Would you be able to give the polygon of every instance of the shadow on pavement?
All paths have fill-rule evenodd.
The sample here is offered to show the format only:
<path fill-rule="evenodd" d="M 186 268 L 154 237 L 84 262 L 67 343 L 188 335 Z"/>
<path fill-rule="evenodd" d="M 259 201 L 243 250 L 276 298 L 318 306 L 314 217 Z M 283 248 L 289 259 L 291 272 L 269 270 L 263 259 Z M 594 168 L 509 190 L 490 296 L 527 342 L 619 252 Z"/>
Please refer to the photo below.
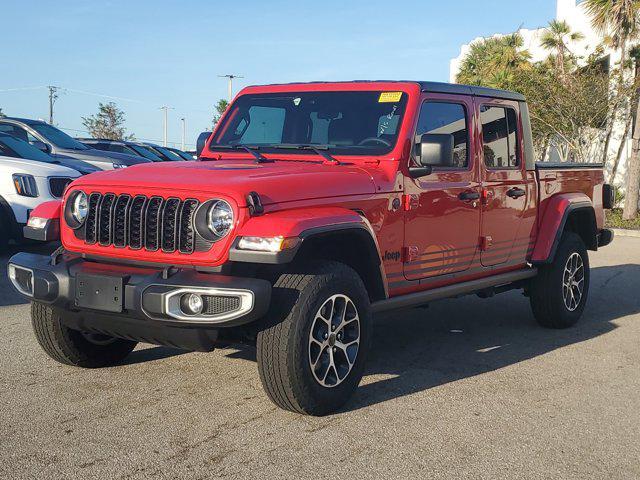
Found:
<path fill-rule="evenodd" d="M 640 280 L 640 265 L 620 265 L 592 269 L 590 297 L 582 319 L 575 327 L 564 330 L 544 329 L 536 324 L 527 299 L 518 292 L 512 292 L 487 300 L 471 297 L 434 303 L 430 308 L 389 315 L 377 319 L 367 375 L 383 375 L 387 378 L 359 387 L 353 401 L 346 406 L 345 410 L 353 410 L 383 402 L 458 380 L 503 368 L 572 344 L 583 342 L 607 333 L 618 327 L 613 322 L 620 318 L 640 312 L 640 297 L 636 290 Z"/>
<path fill-rule="evenodd" d="M 187 353 L 191 353 L 189 351 L 162 346 L 150 346 L 152 347 L 134 351 L 123 360 L 120 365 L 130 365 L 140 363 L 142 363 L 169 358 Z"/>

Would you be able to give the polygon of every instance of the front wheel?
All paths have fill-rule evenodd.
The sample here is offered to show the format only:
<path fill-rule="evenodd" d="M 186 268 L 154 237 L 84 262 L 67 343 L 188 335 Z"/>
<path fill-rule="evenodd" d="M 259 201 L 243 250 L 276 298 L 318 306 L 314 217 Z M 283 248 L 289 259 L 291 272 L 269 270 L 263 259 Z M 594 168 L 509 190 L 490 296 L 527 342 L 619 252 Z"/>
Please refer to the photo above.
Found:
<path fill-rule="evenodd" d="M 553 263 L 539 267 L 539 273 L 531 282 L 530 302 L 535 317 L 540 325 L 550 328 L 567 328 L 574 325 L 580 318 L 584 310 L 588 295 L 590 276 L 589 260 L 586 248 L 580 236 L 572 232 L 565 232 L 560 241 Z"/>
<path fill-rule="evenodd" d="M 304 266 L 293 273 L 282 274 L 274 286 L 273 309 L 270 313 L 268 326 L 259 333 L 257 339 L 257 356 L 259 373 L 264 389 L 272 401 L 281 408 L 296 412 L 318 416 L 333 412 L 346 403 L 353 394 L 362 377 L 371 339 L 371 318 L 368 294 L 361 279 L 355 271 L 343 264 L 332 262 Z"/>
<path fill-rule="evenodd" d="M 101 334 L 77 331 L 69 328 L 61 321 L 64 311 L 39 302 L 32 302 L 31 308 L 32 324 L 36 338 L 43 350 L 53 359 L 60 363 L 87 368 L 94 368 L 110 366 L 120 363 L 135 347 L 137 342 L 116 338 Z"/>

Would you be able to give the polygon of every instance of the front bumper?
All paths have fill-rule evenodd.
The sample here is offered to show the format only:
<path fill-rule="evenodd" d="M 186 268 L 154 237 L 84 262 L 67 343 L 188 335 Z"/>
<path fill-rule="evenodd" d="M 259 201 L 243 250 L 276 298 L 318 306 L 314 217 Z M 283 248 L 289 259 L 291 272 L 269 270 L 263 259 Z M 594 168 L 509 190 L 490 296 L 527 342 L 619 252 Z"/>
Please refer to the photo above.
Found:
<path fill-rule="evenodd" d="M 49 304 L 66 311 L 63 320 L 70 328 L 103 333 L 118 337 L 197 350 L 212 350 L 219 329 L 242 325 L 258 319 L 266 313 L 270 303 L 271 285 L 266 280 L 202 273 L 191 270 L 145 268 L 93 262 L 71 255 L 52 257 L 22 252 L 11 257 L 8 264 L 9 277 L 17 291 L 33 300 Z M 205 306 L 200 314 L 184 313 L 180 298 L 191 293 L 199 294 Z"/>

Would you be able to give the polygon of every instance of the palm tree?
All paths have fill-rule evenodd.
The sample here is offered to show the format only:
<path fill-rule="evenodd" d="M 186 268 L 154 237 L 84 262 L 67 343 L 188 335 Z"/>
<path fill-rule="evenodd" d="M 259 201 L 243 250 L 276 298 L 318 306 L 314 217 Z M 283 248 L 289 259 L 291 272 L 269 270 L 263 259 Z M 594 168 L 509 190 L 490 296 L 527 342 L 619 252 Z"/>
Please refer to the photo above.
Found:
<path fill-rule="evenodd" d="M 578 32 L 573 32 L 568 24 L 564 21 L 552 20 L 547 28 L 544 32 L 541 38 L 541 44 L 543 48 L 551 51 L 555 51 L 556 66 L 562 77 L 566 76 L 566 69 L 567 53 L 571 53 L 567 43 L 583 40 L 584 35 Z"/>
<path fill-rule="evenodd" d="M 531 56 L 528 51 L 524 49 L 524 41 L 520 33 L 516 32 L 505 36 L 499 36 L 483 39 L 471 45 L 470 51 L 463 60 L 456 81 L 460 83 L 498 88 L 509 88 L 513 82 L 514 74 L 519 70 L 530 66 L 529 60 Z"/>
<path fill-rule="evenodd" d="M 620 67 L 622 73 L 627 66 L 627 49 L 629 41 L 637 37 L 640 30 L 640 0 L 585 0 L 585 7 L 592 20 L 592 24 L 600 33 L 610 35 L 613 47 L 620 50 Z M 623 219 L 633 219 L 637 215 L 640 185 L 640 121 L 637 121 L 633 134 L 633 145 L 627 171 L 627 188 L 626 199 L 623 214 Z M 636 115 L 640 112 L 640 100 L 637 100 Z M 621 73 L 620 78 L 625 77 Z"/>

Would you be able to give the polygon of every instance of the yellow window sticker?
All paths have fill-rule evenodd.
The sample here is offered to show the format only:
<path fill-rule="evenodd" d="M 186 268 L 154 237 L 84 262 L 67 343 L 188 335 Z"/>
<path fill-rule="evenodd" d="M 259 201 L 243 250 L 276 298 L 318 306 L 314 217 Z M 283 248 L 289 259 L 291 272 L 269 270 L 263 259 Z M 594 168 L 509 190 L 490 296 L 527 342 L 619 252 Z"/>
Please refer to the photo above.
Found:
<path fill-rule="evenodd" d="M 402 96 L 402 92 L 381 92 L 378 102 L 381 103 L 391 103 L 400 101 Z"/>

